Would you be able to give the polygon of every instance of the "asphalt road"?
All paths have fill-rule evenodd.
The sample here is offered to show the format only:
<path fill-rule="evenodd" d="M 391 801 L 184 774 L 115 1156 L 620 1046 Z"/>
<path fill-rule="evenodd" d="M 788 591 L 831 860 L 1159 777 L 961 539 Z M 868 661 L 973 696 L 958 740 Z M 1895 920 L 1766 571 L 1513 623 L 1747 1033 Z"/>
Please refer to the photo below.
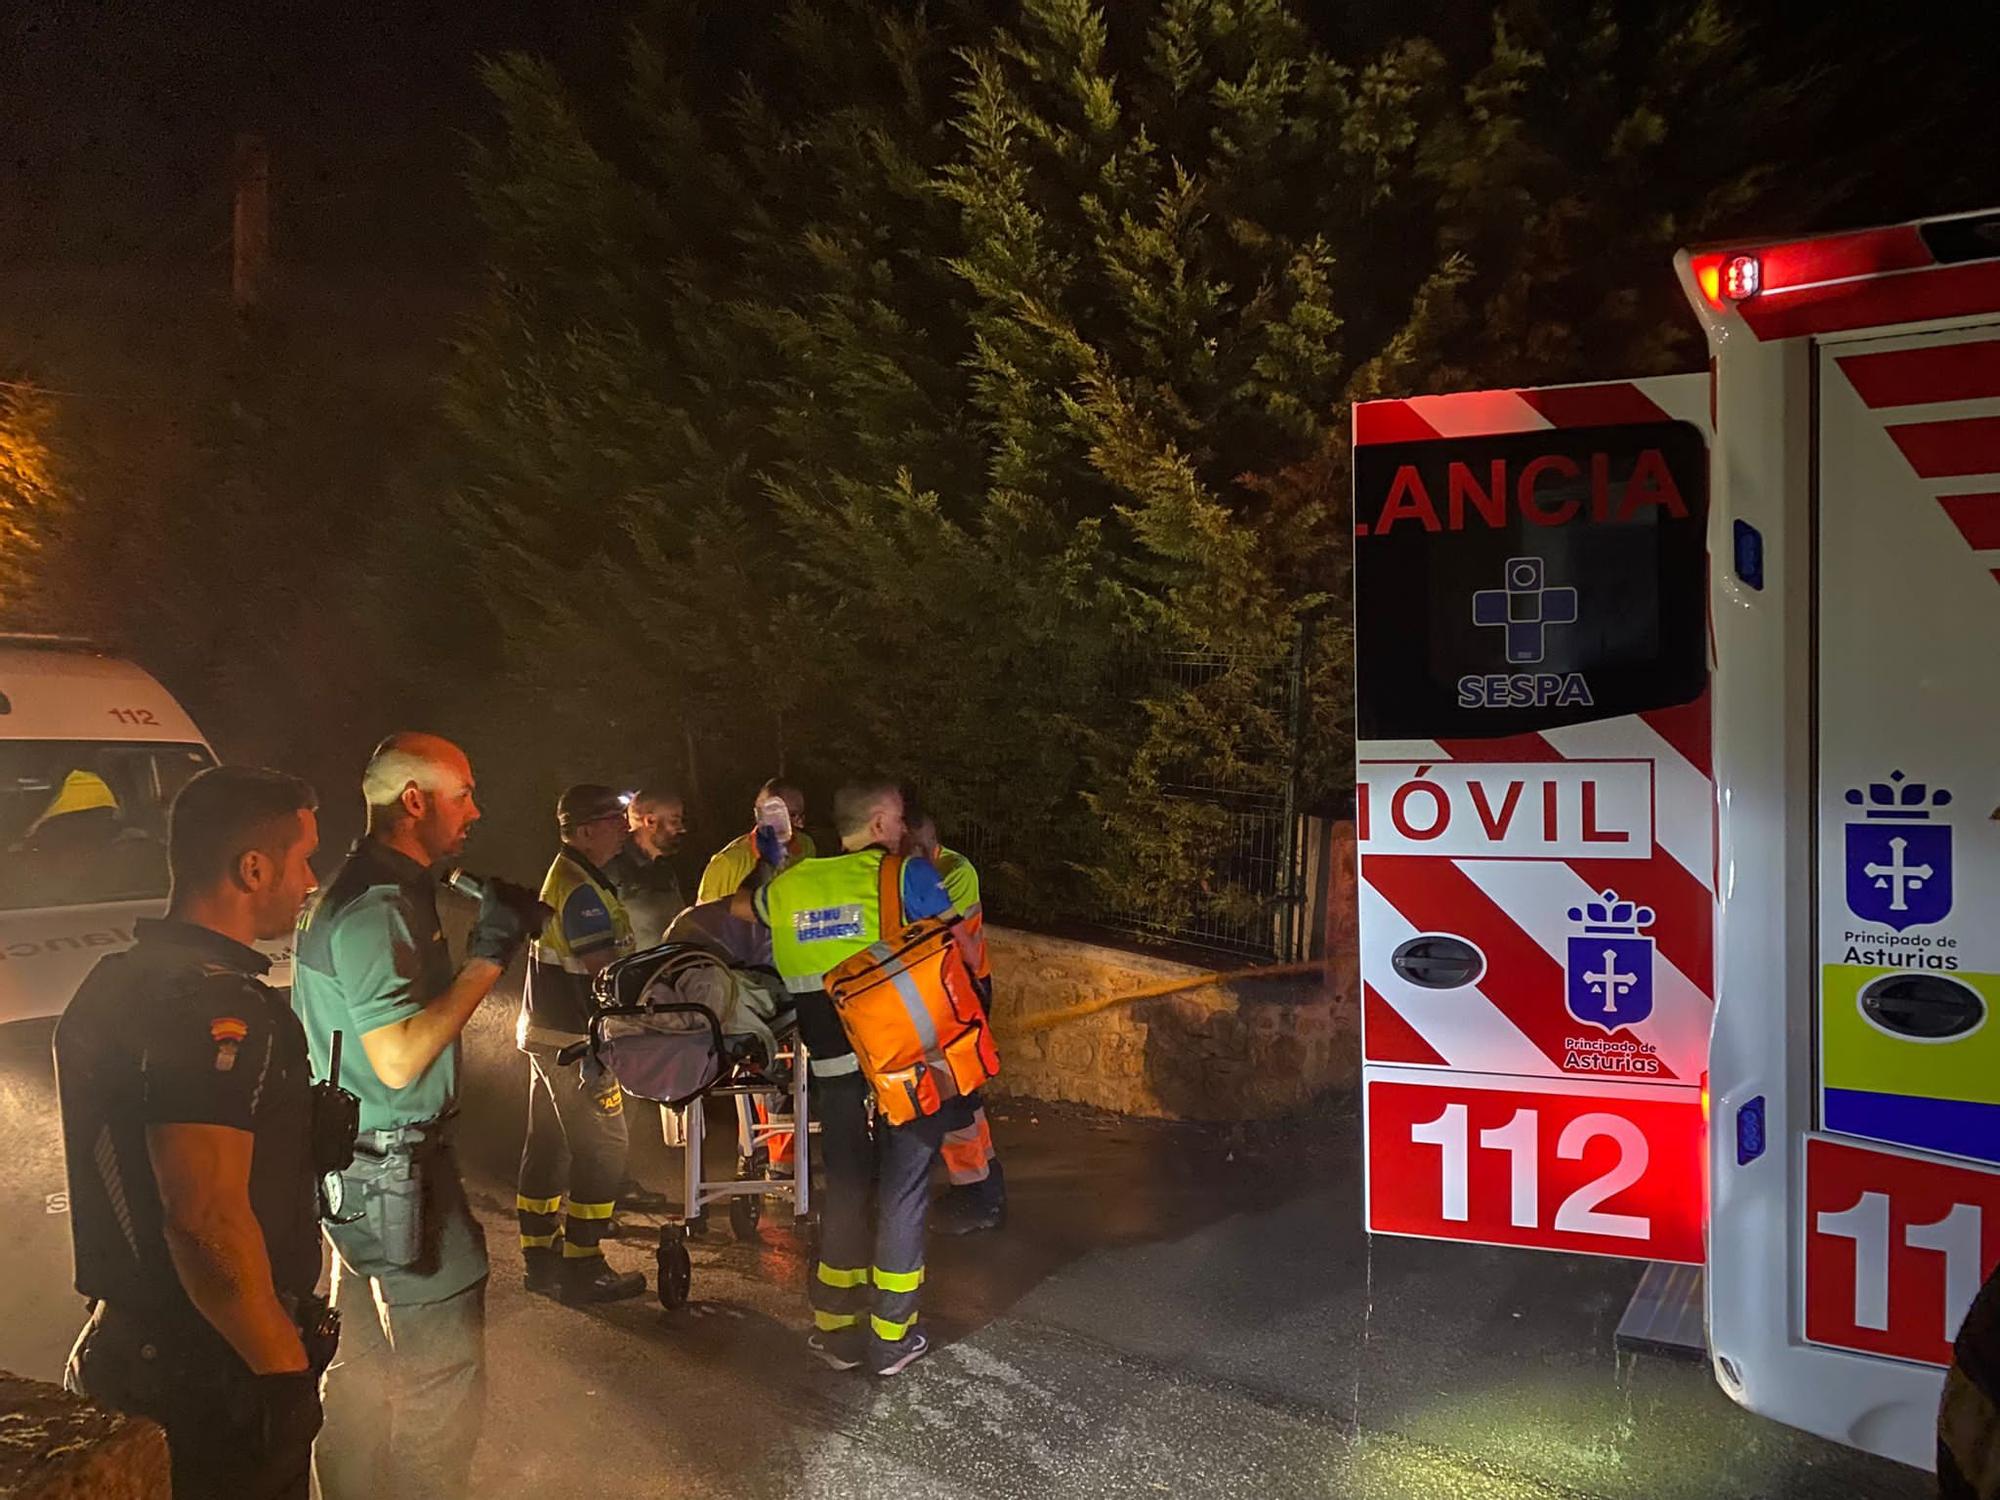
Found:
<path fill-rule="evenodd" d="M 1014 1202 L 1006 1230 L 934 1246 L 924 1316 L 939 1351 L 894 1381 L 827 1371 L 805 1353 L 804 1245 L 768 1218 L 753 1243 L 736 1243 L 722 1224 L 696 1243 L 692 1304 L 668 1314 L 651 1299 L 576 1311 L 522 1291 L 511 1221 L 511 1161 L 520 1130 L 520 1062 L 505 1047 L 506 1015 L 492 1005 L 474 1033 L 465 1137 L 493 1256 L 490 1412 L 475 1477 L 485 1497 L 560 1493 L 858 1497 L 909 1485 L 933 1496 L 1517 1497 L 1521 1500 L 1914 1500 L 1931 1492 L 1927 1477 L 1746 1415 L 1719 1393 L 1703 1364 L 1614 1354 L 1612 1335 L 1640 1269 L 1627 1263 L 1365 1237 L 1359 1228 L 1356 1125 L 1346 1104 L 1284 1136 L 1124 1121 L 1014 1103 L 995 1112 Z M 8 1036 L 0 1064 L 0 1198 L 12 1228 L 0 1266 L 0 1367 L 53 1377 L 81 1310 L 68 1288 L 67 1242 L 47 1080 L 35 1071 L 46 1037 Z M 646 1115 L 635 1113 L 641 1174 L 668 1181 L 671 1167 Z M 612 1258 L 651 1272 L 651 1235 L 638 1223 Z"/>

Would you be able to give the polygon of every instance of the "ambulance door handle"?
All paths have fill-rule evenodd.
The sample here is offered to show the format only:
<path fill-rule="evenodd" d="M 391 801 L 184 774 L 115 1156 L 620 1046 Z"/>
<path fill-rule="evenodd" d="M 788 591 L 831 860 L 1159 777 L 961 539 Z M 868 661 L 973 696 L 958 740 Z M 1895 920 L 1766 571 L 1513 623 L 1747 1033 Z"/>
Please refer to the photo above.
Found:
<path fill-rule="evenodd" d="M 1467 940 L 1448 934 L 1424 934 L 1406 941 L 1395 950 L 1391 962 L 1393 970 L 1408 983 L 1421 988 L 1436 990 L 1455 989 L 1475 983 L 1483 974 L 1485 966 L 1483 954 Z"/>
<path fill-rule="evenodd" d="M 1984 1021 L 1986 1008 L 1982 996 L 1961 982 L 1940 975 L 1904 973 L 1880 976 L 1862 989 L 1859 999 L 1861 1012 L 1875 1027 L 1895 1036 L 1925 1040 L 1943 1040 L 1967 1034 Z"/>

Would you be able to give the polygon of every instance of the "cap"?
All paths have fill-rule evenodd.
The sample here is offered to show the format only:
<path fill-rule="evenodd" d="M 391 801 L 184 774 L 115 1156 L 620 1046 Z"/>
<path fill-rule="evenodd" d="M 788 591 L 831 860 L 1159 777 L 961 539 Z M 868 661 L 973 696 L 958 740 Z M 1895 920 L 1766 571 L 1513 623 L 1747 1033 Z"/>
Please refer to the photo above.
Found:
<path fill-rule="evenodd" d="M 559 827 L 567 830 L 598 819 L 624 813 L 624 802 L 619 793 L 606 785 L 586 783 L 570 786 L 558 799 L 557 816 Z"/>

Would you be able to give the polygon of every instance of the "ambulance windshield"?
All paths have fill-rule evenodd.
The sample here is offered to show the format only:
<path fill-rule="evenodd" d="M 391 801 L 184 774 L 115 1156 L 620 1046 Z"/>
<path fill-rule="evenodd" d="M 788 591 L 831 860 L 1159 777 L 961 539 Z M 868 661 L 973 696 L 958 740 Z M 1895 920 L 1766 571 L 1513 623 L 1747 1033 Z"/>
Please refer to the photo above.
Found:
<path fill-rule="evenodd" d="M 0 741 L 0 911 L 164 898 L 167 893 L 166 816 L 173 797 L 187 780 L 213 761 L 200 745 L 75 741 Z"/>

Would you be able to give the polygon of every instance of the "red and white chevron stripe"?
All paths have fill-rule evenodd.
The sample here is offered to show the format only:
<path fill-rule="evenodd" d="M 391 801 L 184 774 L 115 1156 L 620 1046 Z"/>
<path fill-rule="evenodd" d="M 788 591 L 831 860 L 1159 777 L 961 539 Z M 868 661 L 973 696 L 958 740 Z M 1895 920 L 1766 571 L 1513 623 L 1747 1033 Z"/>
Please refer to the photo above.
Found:
<path fill-rule="evenodd" d="M 2000 339 L 1980 336 L 1969 341 L 1841 356 L 1835 362 L 1868 408 L 1884 414 L 1887 434 L 1941 507 L 1960 536 L 2000 582 Z"/>
<path fill-rule="evenodd" d="M 1649 1082 L 1693 1084 L 1702 1071 L 1713 1005 L 1714 796 L 1707 758 L 1707 700 L 1680 708 L 1497 740 L 1368 744 L 1360 772 L 1364 830 L 1360 861 L 1365 1058 L 1370 1061 L 1533 1076 L 1601 1077 L 1589 1066 L 1572 1066 L 1572 1038 L 1599 1036 L 1566 1013 L 1563 965 L 1572 925 L 1566 913 L 1608 889 L 1655 910 L 1654 1008 L 1648 1019 L 1609 1038 L 1651 1046 L 1659 1068 Z M 1616 856 L 1410 853 L 1387 824 L 1396 792 L 1421 780 L 1442 785 L 1445 766 L 1457 769 L 1448 786 L 1482 789 L 1459 797 L 1449 816 L 1469 822 L 1476 841 L 1512 801 L 1514 819 L 1539 817 L 1547 768 L 1640 767 L 1650 773 L 1651 814 L 1641 847 L 1619 849 Z M 1487 961 L 1478 984 L 1448 991 L 1425 990 L 1402 979 L 1389 962 L 1399 944 L 1424 933 L 1449 933 L 1475 944 Z M 1563 786 L 1558 815 L 1571 820 L 1580 810 Z M 1425 828 L 1434 818 L 1429 794 L 1420 799 Z"/>
<path fill-rule="evenodd" d="M 1707 394 L 1680 376 L 1574 386 L 1510 389 L 1370 401 L 1354 407 L 1356 446 L 1568 428 L 1595 427 L 1682 419 L 1708 426 Z"/>

